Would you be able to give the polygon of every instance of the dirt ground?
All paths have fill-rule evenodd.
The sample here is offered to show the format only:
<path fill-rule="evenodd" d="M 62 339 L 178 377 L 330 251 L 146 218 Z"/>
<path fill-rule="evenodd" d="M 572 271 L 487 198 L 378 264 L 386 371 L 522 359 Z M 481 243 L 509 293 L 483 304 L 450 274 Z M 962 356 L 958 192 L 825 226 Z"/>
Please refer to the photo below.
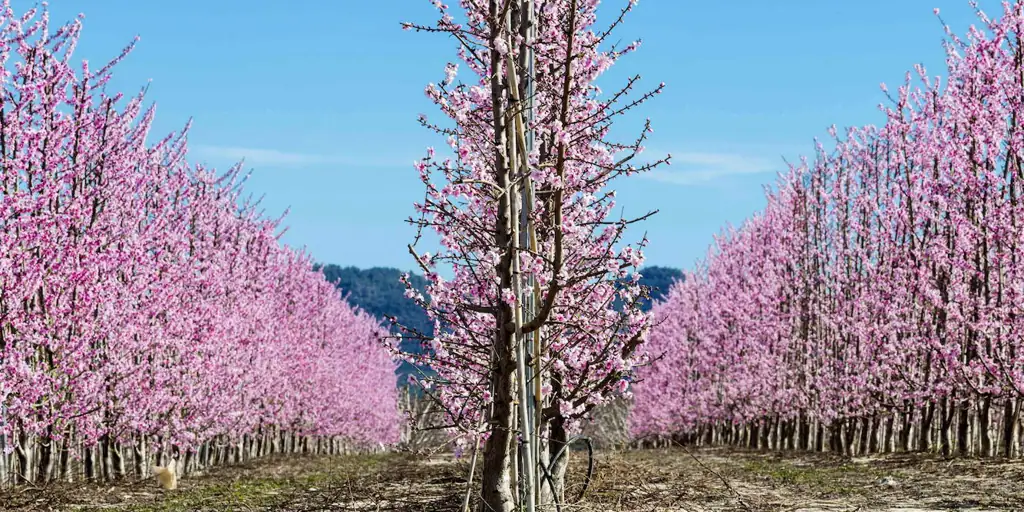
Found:
<path fill-rule="evenodd" d="M 594 480 L 581 500 L 578 496 L 586 466 L 585 453 L 573 453 L 566 511 L 751 511 L 988 510 L 1024 510 L 1024 461 L 961 459 L 948 461 L 929 456 L 911 455 L 850 459 L 814 454 L 776 454 L 717 449 L 690 451 L 677 449 L 598 453 Z M 21 488 L 0 496 L 0 505 L 10 510 L 43 511 L 85 510 L 192 511 L 304 511 L 325 510 L 433 512 L 460 510 L 469 460 L 402 454 L 385 454 L 364 456 L 272 459 L 246 465 L 218 469 L 207 475 L 184 479 L 179 490 L 165 493 L 157 489 L 154 482 L 128 482 L 101 486 L 61 484 L 40 488 Z"/>

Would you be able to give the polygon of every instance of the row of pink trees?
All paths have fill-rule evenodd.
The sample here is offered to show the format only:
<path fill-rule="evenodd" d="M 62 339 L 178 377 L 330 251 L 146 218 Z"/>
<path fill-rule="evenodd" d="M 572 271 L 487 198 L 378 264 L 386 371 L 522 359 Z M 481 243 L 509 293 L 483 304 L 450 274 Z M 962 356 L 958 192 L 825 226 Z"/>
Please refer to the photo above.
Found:
<path fill-rule="evenodd" d="M 850 129 L 831 152 L 820 146 L 815 161 L 791 167 L 769 194 L 766 209 L 739 228 L 722 233 L 702 265 L 674 286 L 666 300 L 656 307 L 649 351 L 665 355 L 636 387 L 633 429 L 638 436 L 673 435 L 710 442 L 741 442 L 756 446 L 812 448 L 859 452 L 939 448 L 944 453 L 1014 454 L 1024 385 L 1024 261 L 1019 250 L 1024 243 L 1024 130 L 1019 126 L 1024 112 L 1024 3 L 1004 3 L 1003 17 L 993 20 L 978 11 L 983 26 L 962 39 L 948 31 L 948 80 L 931 79 L 918 67 L 922 87 L 903 86 L 891 99 L 885 126 Z"/>
<path fill-rule="evenodd" d="M 393 360 L 376 341 L 383 333 L 374 319 L 349 306 L 313 266 L 309 256 L 278 243 L 278 222 L 263 218 L 256 203 L 242 198 L 238 167 L 221 174 L 187 164 L 184 132 L 151 144 L 146 141 L 154 110 L 144 108 L 143 92 L 129 98 L 105 93 L 112 66 L 131 50 L 99 70 L 70 60 L 81 26 L 78 20 L 50 32 L 46 12 L 16 16 L 6 1 L 0 10 L 0 91 L 0 399 L 4 456 L 0 458 L 0 476 L 42 481 L 73 476 L 77 459 L 88 478 L 123 475 L 129 459 L 142 474 L 150 453 L 179 457 L 184 469 L 276 450 L 293 450 L 300 441 L 318 446 L 394 441 L 398 430 Z"/>

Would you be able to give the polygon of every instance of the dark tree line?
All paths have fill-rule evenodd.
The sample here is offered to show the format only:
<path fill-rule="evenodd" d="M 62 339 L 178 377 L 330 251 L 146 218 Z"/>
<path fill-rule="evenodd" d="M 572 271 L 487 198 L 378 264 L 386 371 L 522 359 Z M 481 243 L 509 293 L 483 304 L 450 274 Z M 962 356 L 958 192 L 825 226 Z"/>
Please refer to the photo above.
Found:
<path fill-rule="evenodd" d="M 407 326 L 429 335 L 433 335 L 433 326 L 423 310 L 411 299 L 405 297 L 405 287 L 399 280 L 401 269 L 378 267 L 363 269 L 351 266 L 343 267 L 333 264 L 327 264 L 318 266 L 329 281 L 334 282 L 343 295 L 352 304 L 382 320 L 386 317 L 395 317 L 401 325 Z M 650 300 L 644 300 L 642 307 L 645 311 L 650 309 L 652 303 L 661 299 L 668 291 L 673 282 L 685 277 L 679 269 L 669 267 L 651 266 L 643 269 L 641 283 L 650 287 Z M 417 371 L 411 364 L 403 363 L 397 371 L 399 384 L 406 382 L 409 374 Z M 410 272 L 410 280 L 415 288 L 424 293 L 427 284 L 422 275 Z M 418 343 L 412 342 L 401 345 L 402 350 L 411 353 L 418 353 L 420 348 Z"/>

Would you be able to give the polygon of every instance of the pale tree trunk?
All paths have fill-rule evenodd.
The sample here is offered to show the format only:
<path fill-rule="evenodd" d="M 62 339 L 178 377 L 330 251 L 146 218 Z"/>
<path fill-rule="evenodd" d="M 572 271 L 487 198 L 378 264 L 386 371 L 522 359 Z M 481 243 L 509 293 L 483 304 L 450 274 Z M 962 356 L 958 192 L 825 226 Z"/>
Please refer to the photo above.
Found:
<path fill-rule="evenodd" d="M 6 435 L 0 433 L 0 489 L 5 488 L 10 482 L 9 474 L 10 458 L 6 450 L 8 441 Z"/>
<path fill-rule="evenodd" d="M 27 484 L 31 483 L 32 473 L 31 469 L 32 449 L 33 449 L 28 437 L 23 432 L 19 435 L 18 444 L 14 447 L 18 462 L 17 477 L 19 483 Z"/>
<path fill-rule="evenodd" d="M 954 405 L 949 398 L 944 396 L 940 400 L 940 423 L 939 427 L 940 443 L 940 452 L 943 457 L 950 457 L 952 453 L 950 434 L 950 428 L 955 410 Z"/>
<path fill-rule="evenodd" d="M 126 473 L 126 466 L 122 450 L 124 445 L 115 441 L 111 441 L 110 446 L 111 462 L 113 475 L 115 479 L 123 479 Z"/>
<path fill-rule="evenodd" d="M 133 444 L 134 453 L 133 454 L 133 464 L 136 478 L 144 478 L 146 475 L 146 466 L 144 456 L 145 450 L 144 437 L 139 436 Z"/>
<path fill-rule="evenodd" d="M 912 423 L 913 409 L 908 406 L 901 416 L 901 427 L 899 439 L 899 450 L 903 452 L 909 452 L 911 449 L 911 427 Z"/>
<path fill-rule="evenodd" d="M 539 441 L 538 451 L 539 457 L 537 464 L 538 465 L 537 478 L 539 489 L 539 498 L 537 502 L 537 511 L 547 511 L 550 504 L 554 511 L 550 485 L 544 471 L 550 466 L 550 439 L 549 430 L 550 426 L 546 421 L 537 432 L 537 437 Z"/>

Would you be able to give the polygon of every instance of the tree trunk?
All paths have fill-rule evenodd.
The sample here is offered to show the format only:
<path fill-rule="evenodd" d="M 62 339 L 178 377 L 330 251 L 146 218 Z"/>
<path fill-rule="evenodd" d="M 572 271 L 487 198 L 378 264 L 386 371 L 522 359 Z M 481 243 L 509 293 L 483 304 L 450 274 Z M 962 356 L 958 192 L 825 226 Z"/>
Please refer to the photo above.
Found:
<path fill-rule="evenodd" d="M 60 445 L 58 469 L 58 478 L 64 482 L 71 482 L 72 480 L 70 469 L 70 454 L 69 445 L 70 441 L 68 438 L 64 438 Z"/>
<path fill-rule="evenodd" d="M 839 421 L 834 421 L 829 427 L 829 450 L 837 454 L 842 454 L 842 431 L 841 433 L 842 423 Z"/>
<path fill-rule="evenodd" d="M 969 455 L 970 441 L 969 432 L 970 420 L 970 401 L 964 400 L 958 409 L 958 417 L 956 443 L 957 444 L 956 451 L 959 456 L 964 457 Z"/>
<path fill-rule="evenodd" d="M 1007 399 L 1004 404 L 1003 418 L 1002 453 L 1003 457 L 1010 458 L 1013 454 L 1013 449 L 1015 441 L 1016 423 L 1016 417 L 1013 399 Z"/>
<path fill-rule="evenodd" d="M 195 455 L 194 451 L 190 450 L 185 453 L 183 465 L 181 472 L 181 476 L 188 476 L 192 472 L 194 464 L 195 459 Z"/>
<path fill-rule="evenodd" d="M 799 415 L 798 424 L 798 449 L 803 450 L 808 450 L 810 446 L 810 426 L 805 412 L 801 410 Z"/>
<path fill-rule="evenodd" d="M 894 451 L 892 442 L 893 443 L 895 423 L 895 414 L 888 414 L 885 421 L 883 440 L 883 444 L 881 452 L 888 453 Z"/>
<path fill-rule="evenodd" d="M 511 336 L 502 328 L 504 318 L 499 318 L 499 323 L 490 379 L 492 384 L 493 396 L 489 426 L 490 435 L 485 445 L 482 478 L 482 510 L 489 512 L 512 512 L 514 505 L 514 498 L 511 483 L 511 455 L 512 451 L 510 431 L 514 428 L 512 421 L 512 405 L 513 401 L 512 374 L 513 369 Z"/>
<path fill-rule="evenodd" d="M 855 455 L 855 448 L 854 443 L 857 424 L 856 418 L 844 421 L 845 431 L 842 441 L 843 454 L 847 456 L 851 456 Z"/>
<path fill-rule="evenodd" d="M 559 414 L 549 422 L 549 431 L 546 460 L 551 469 L 550 476 L 555 489 L 551 489 L 549 482 L 541 481 L 541 487 L 542 491 L 540 504 L 544 505 L 538 510 L 549 511 L 555 510 L 553 498 L 565 509 L 565 481 L 570 455 L 566 442 L 568 438 L 565 426 L 565 419 Z M 539 476 L 543 479 L 543 471 Z"/>
<path fill-rule="evenodd" d="M 860 455 L 864 455 L 868 453 L 869 447 L 869 439 L 873 438 L 872 422 L 871 418 L 865 416 L 861 421 L 861 428 L 857 451 Z"/>
<path fill-rule="evenodd" d="M 87 446 L 83 448 L 84 452 L 84 471 L 86 480 L 91 481 L 95 481 L 97 477 L 96 466 L 96 462 L 93 453 L 94 451 L 92 446 Z"/>
<path fill-rule="evenodd" d="M 925 452 L 929 451 L 931 447 L 931 431 L 934 418 L 934 402 L 929 402 L 921 408 L 921 417 L 918 444 L 918 451 Z"/>
<path fill-rule="evenodd" d="M 770 449 L 770 441 L 772 429 L 772 425 L 769 419 L 764 419 L 758 426 L 760 435 L 757 448 L 763 451 Z"/>
<path fill-rule="evenodd" d="M 112 478 L 110 454 L 110 444 L 108 435 L 104 434 L 100 439 L 99 447 L 100 447 L 100 472 L 102 480 L 111 480 Z"/>
<path fill-rule="evenodd" d="M 948 397 L 943 396 L 940 400 L 940 427 L 939 431 L 940 439 L 940 452 L 942 456 L 947 458 L 951 456 L 950 428 L 953 416 L 955 411 Z"/>
<path fill-rule="evenodd" d="M 783 450 L 795 450 L 795 442 L 796 426 L 793 419 L 785 420 L 784 427 L 784 437 Z"/>
<path fill-rule="evenodd" d="M 771 434 L 771 438 L 769 441 L 769 448 L 773 450 L 781 450 L 780 446 L 783 436 L 781 431 L 782 423 L 777 416 L 773 416 L 772 421 Z"/>
<path fill-rule="evenodd" d="M 879 429 L 882 428 L 881 423 L 881 419 L 876 413 L 871 420 L 871 425 L 869 437 L 869 441 L 867 449 L 867 453 L 871 454 L 880 452 L 879 447 Z"/>
<path fill-rule="evenodd" d="M 7 438 L 5 434 L 0 433 L 0 489 L 4 489 L 10 484 L 9 477 L 10 458 L 7 449 Z"/>
<path fill-rule="evenodd" d="M 32 458 L 28 456 L 31 449 L 28 437 L 23 433 L 19 434 L 18 444 L 15 448 L 18 465 L 17 479 L 19 483 L 26 484 L 31 483 L 31 470 L 30 463 Z"/>
<path fill-rule="evenodd" d="M 122 447 L 120 443 L 115 442 L 111 442 L 110 447 L 111 460 L 114 479 L 122 479 L 126 473 L 125 468 L 125 461 L 121 451 Z"/>
<path fill-rule="evenodd" d="M 978 414 L 978 427 L 980 446 L 980 452 L 981 456 L 986 457 L 992 456 L 992 445 L 990 431 L 990 416 L 991 398 L 986 396 L 981 402 Z"/>
<path fill-rule="evenodd" d="M 43 484 L 49 481 L 53 468 L 53 453 L 54 449 L 53 432 L 52 424 L 47 430 L 47 434 L 38 440 L 37 444 L 39 448 L 39 461 L 37 466 L 38 470 L 36 474 L 36 480 L 38 484 Z"/>
<path fill-rule="evenodd" d="M 140 435 L 133 445 L 133 465 L 136 478 L 141 479 L 146 476 L 145 451 L 145 438 Z"/>
<path fill-rule="evenodd" d="M 909 452 L 911 449 L 911 436 L 912 414 L 912 409 L 908 407 L 901 415 L 902 417 L 900 434 L 899 439 L 899 450 L 903 452 Z"/>

